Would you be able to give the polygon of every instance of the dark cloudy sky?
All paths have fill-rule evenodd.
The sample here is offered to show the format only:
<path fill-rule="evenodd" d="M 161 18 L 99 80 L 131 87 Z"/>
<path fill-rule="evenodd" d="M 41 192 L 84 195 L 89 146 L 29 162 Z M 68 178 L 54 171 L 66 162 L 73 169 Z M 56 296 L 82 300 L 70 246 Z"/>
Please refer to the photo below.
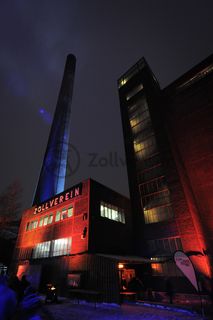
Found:
<path fill-rule="evenodd" d="M 89 165 L 91 158 L 90 153 L 98 153 L 98 159 L 109 157 L 110 151 L 125 160 L 116 79 L 144 55 L 163 88 L 190 68 L 212 53 L 213 35 L 213 0 L 145 0 L 0 0 L 0 93 L 1 108 L 0 119 L 0 150 L 1 154 L 0 179 L 0 192 L 15 179 L 20 179 L 24 190 L 24 206 L 30 206 L 42 161 L 50 127 L 50 119 L 54 112 L 66 57 L 69 52 L 77 56 L 77 64 L 72 108 L 71 131 L 70 138 L 72 143 L 79 151 L 81 159 L 79 170 L 67 180 L 67 187 L 85 178 L 91 177 L 124 194 L 128 195 L 126 168 L 121 163 L 118 167 L 104 166 L 93 167 Z M 44 115 L 39 111 L 44 108 Z"/>

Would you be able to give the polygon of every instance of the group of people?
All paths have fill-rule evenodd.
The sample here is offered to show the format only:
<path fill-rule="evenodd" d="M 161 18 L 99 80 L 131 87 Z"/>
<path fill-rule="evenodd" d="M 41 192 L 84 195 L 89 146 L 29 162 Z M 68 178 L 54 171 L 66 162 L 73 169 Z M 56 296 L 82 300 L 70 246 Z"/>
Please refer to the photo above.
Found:
<path fill-rule="evenodd" d="M 9 277 L 2 272 L 0 276 L 0 320 L 41 320 L 41 317 L 38 315 L 37 311 L 40 306 L 40 301 L 36 293 L 33 289 L 30 283 L 27 279 L 26 276 L 22 276 L 21 281 L 17 276 L 13 275 Z"/>

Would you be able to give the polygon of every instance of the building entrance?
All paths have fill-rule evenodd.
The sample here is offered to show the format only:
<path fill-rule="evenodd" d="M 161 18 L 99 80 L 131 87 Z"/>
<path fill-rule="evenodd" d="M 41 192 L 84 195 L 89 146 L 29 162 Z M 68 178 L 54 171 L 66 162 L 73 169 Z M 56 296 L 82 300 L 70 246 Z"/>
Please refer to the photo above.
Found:
<path fill-rule="evenodd" d="M 124 291 L 128 290 L 129 282 L 130 284 L 131 279 L 135 278 L 135 269 L 130 269 L 123 267 L 125 268 L 119 269 L 119 277 L 120 291 Z"/>

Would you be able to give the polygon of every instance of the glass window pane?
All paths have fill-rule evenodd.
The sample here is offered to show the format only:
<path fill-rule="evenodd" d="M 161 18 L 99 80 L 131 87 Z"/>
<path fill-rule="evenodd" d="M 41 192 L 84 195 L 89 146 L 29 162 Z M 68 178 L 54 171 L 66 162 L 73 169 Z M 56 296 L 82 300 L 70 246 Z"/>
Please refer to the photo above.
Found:
<path fill-rule="evenodd" d="M 51 224 L 53 220 L 53 214 L 51 214 L 50 216 L 49 214 L 48 220 L 48 224 Z"/>
<path fill-rule="evenodd" d="M 39 225 L 40 228 L 43 224 L 43 218 L 44 217 L 40 218 Z"/>
<path fill-rule="evenodd" d="M 104 213 L 104 205 L 105 204 L 101 203 L 100 210 L 101 216 L 104 217 L 105 216 Z"/>
<path fill-rule="evenodd" d="M 61 214 L 59 210 L 56 214 L 55 221 L 57 221 L 55 222 L 60 221 L 60 214 Z"/>
<path fill-rule="evenodd" d="M 48 242 L 45 242 L 37 244 L 33 251 L 33 258 L 44 258 L 49 256 L 50 248 L 51 241 L 46 241 Z"/>
<path fill-rule="evenodd" d="M 63 255 L 70 254 L 71 246 L 71 238 L 63 238 L 61 239 L 53 240 L 53 243 L 52 256 L 58 256 Z"/>
<path fill-rule="evenodd" d="M 111 220 L 117 221 L 123 223 L 125 223 L 125 215 L 124 210 L 113 205 L 102 202 L 100 204 L 100 215 L 103 217 L 107 218 Z"/>
<path fill-rule="evenodd" d="M 45 219 L 44 220 L 43 224 L 44 226 L 47 225 L 48 221 L 48 216 L 47 216 L 43 218 Z"/>
<path fill-rule="evenodd" d="M 72 206 L 68 208 L 68 217 L 74 216 L 73 215 L 73 206 Z"/>

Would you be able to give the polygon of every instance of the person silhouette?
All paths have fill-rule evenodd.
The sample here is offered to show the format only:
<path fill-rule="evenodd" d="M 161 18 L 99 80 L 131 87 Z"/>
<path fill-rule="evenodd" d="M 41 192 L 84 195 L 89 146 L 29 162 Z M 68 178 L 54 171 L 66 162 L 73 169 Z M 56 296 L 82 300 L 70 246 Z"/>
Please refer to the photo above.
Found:
<path fill-rule="evenodd" d="M 1 274 L 0 279 L 0 320 L 7 320 L 12 318 L 15 313 L 17 305 L 17 301 L 16 294 L 13 290 L 9 288 L 7 284 L 7 280 L 5 276 Z"/>

